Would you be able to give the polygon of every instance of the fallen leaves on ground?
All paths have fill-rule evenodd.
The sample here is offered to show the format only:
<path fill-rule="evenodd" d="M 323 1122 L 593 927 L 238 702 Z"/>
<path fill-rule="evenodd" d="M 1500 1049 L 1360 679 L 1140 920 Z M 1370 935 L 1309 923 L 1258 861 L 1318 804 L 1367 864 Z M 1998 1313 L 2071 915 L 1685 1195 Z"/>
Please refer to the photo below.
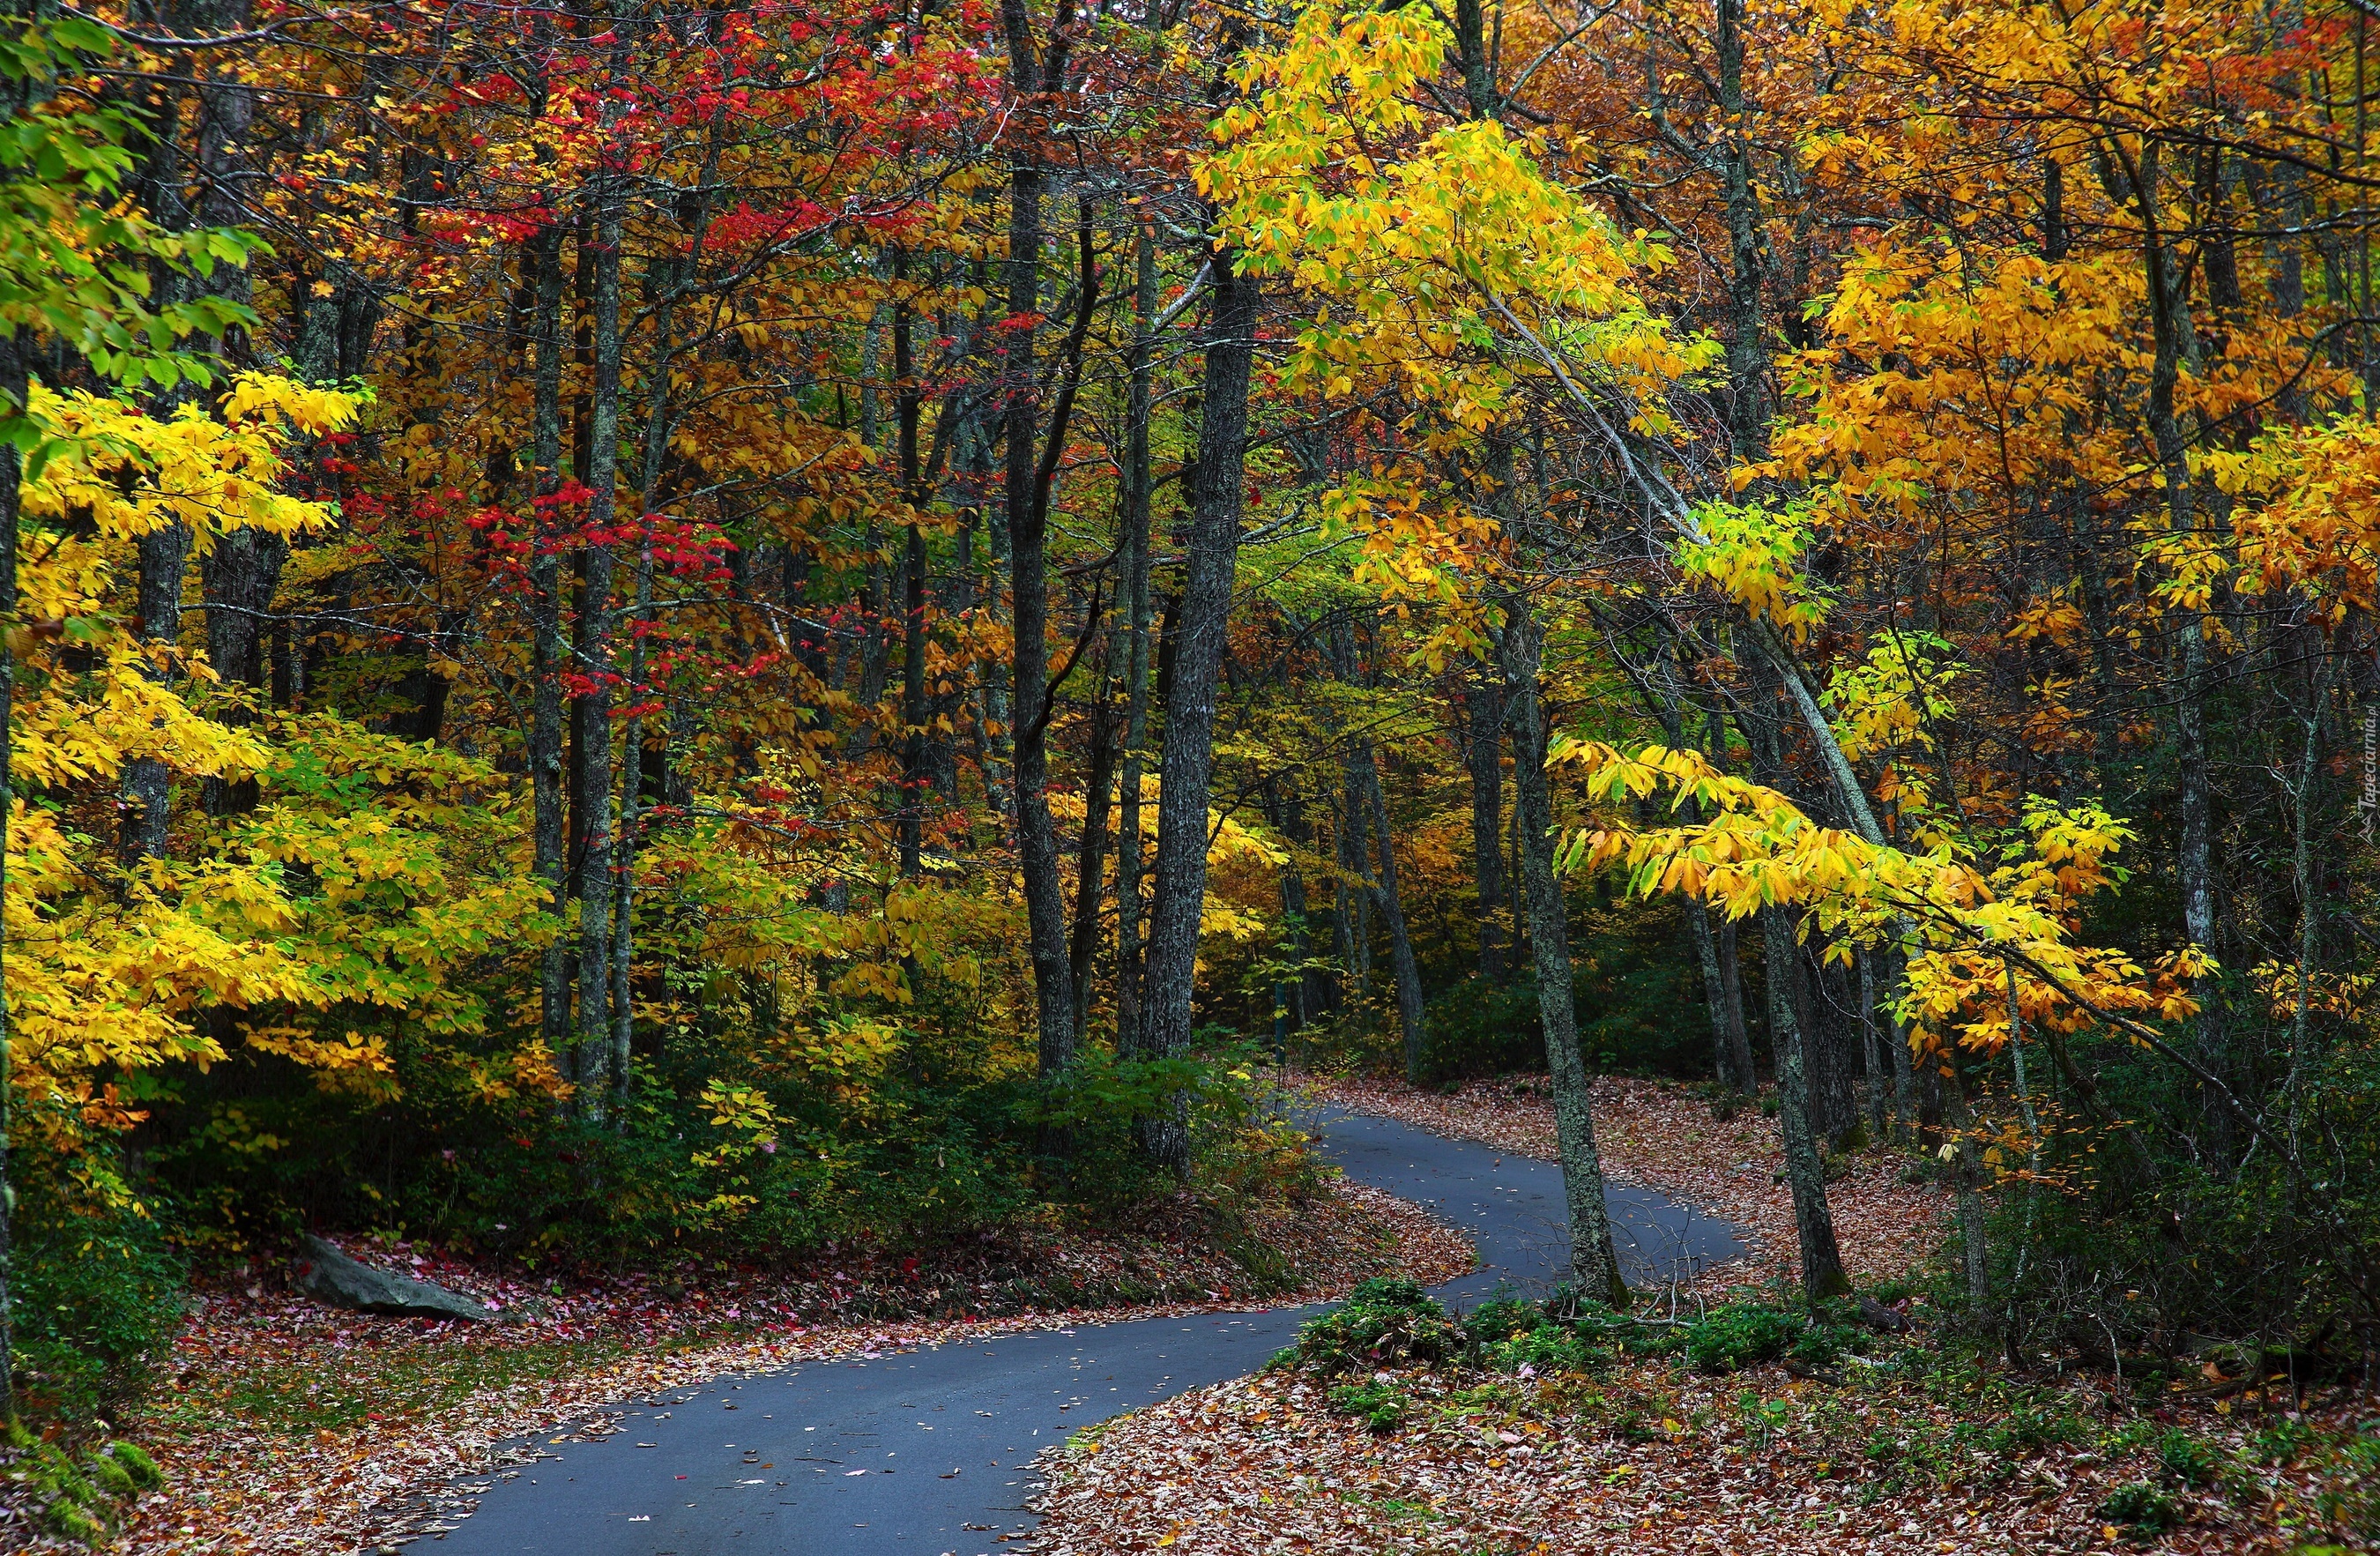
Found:
<path fill-rule="evenodd" d="M 1784 1167 L 1779 1124 L 1749 1106 L 1722 1121 L 1708 1101 L 1660 1081 L 1600 1076 L 1594 1080 L 1591 1101 L 1599 1154 L 1608 1180 L 1655 1189 L 1735 1224 L 1750 1234 L 1751 1257 L 1714 1270 L 1697 1283 L 1714 1291 L 1752 1280 L 1748 1263 L 1763 1277 L 1792 1274 L 1798 1251 L 1790 1188 L 1778 1179 Z M 1944 1237 L 1948 1197 L 1938 1186 L 1902 1181 L 1909 1157 L 1880 1149 L 1845 1159 L 1843 1175 L 1827 1185 L 1844 1266 L 1856 1281 L 1869 1282 L 1900 1277 L 1932 1254 Z M 1554 1115 L 1541 1081 L 1474 1082 L 1450 1096 L 1378 1078 L 1347 1078 L 1322 1084 L 1324 1097 L 1354 1111 L 1390 1117 L 1444 1137 L 1475 1140 L 1515 1154 L 1557 1161 Z"/>
<path fill-rule="evenodd" d="M 1903 1556 L 2011 1551 L 2279 1552 L 2293 1550 L 2321 1488 L 2313 1475 L 2259 1465 L 2248 1432 L 2234 1428 L 2223 1441 L 2237 1453 L 2222 1489 L 2184 1488 L 2159 1475 L 2152 1422 L 2128 1434 L 2111 1397 L 2082 1380 L 2056 1388 L 2050 1418 L 2073 1440 L 2043 1442 L 2043 1417 L 1982 1411 L 1959 1380 L 1907 1379 L 1887 1365 L 1839 1387 L 1795 1380 L 1775 1367 L 1718 1379 L 1646 1364 L 1527 1380 L 1467 1371 L 1376 1376 L 1409 1395 L 1404 1426 L 1381 1435 L 1330 1406 L 1330 1386 L 1282 1369 L 1196 1391 L 1094 1428 L 1042 1459 L 1053 1486 L 1037 1503 L 1047 1519 L 1029 1549 L 1042 1556 L 1100 1556 L 1163 1549 L 1175 1553 L 1512 1556 L 1540 1552 L 1787 1552 L 1823 1556 Z M 2162 1536 L 2114 1525 L 2101 1510 L 2112 1491 L 2126 1485 L 2157 1487 L 2187 1522 Z"/>
<path fill-rule="evenodd" d="M 349 1314 L 287 1293 L 279 1275 L 241 1269 L 199 1288 L 159 1397 L 122 1429 L 153 1450 L 169 1485 L 136 1507 L 119 1549 L 130 1556 L 209 1552 L 319 1556 L 415 1527 L 424 1507 L 442 1518 L 467 1514 L 471 1485 L 445 1485 L 497 1465 L 507 1438 L 602 1435 L 617 1424 L 601 1408 L 625 1398 L 836 1355 L 889 1353 L 1027 1329 L 1311 1301 L 1341 1295 L 1365 1276 L 1395 1272 L 1440 1282 L 1473 1267 L 1471 1245 L 1412 1204 L 1336 1181 L 1306 1201 L 1259 1209 L 1228 1227 L 1186 1197 L 1151 1208 L 1129 1229 L 1091 1234 L 1042 1226 L 1008 1230 L 914 1256 L 848 1247 L 786 1273 L 730 1267 L 678 1275 L 589 1275 L 530 1284 L 424 1246 L 349 1244 L 355 1257 L 477 1296 L 507 1320 L 477 1325 Z M 75 1550 L 34 1534 L 30 1508 L 0 1506 L 0 1547 Z M 1229 1250 L 1235 1239 L 1278 1255 L 1288 1277 L 1257 1282 Z M 436 1486 L 463 1497 L 423 1498 Z"/>

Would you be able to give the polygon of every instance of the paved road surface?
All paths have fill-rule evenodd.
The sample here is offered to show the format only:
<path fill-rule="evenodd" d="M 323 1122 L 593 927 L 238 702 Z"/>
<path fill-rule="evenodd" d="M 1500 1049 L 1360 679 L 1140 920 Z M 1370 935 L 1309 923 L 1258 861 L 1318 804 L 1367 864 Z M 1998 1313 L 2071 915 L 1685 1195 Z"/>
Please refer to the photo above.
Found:
<path fill-rule="evenodd" d="M 621 1431 L 602 1442 L 573 1442 L 493 1488 L 443 1542 L 415 1547 L 419 1556 L 992 1556 L 1002 1536 L 1029 1527 L 1030 1458 L 1069 1432 L 1126 1409 L 1258 1368 L 1319 1307 L 1254 1313 L 1148 1319 L 1013 1336 L 879 1357 L 804 1364 L 778 1374 L 722 1380 L 629 1403 Z M 1541 1293 L 1568 1269 L 1559 1168 L 1438 1137 L 1390 1120 L 1336 1113 L 1318 1120 L 1326 1151 L 1352 1178 L 1430 1207 L 1477 1239 L 1482 1268 L 1438 1290 L 1442 1298 L 1472 1304 L 1500 1286 Z M 1682 1265 L 1703 1267 L 1742 1251 L 1730 1226 L 1644 1191 L 1612 1187 L 1608 1193 L 1623 1264 L 1633 1282 L 1663 1278 Z"/>

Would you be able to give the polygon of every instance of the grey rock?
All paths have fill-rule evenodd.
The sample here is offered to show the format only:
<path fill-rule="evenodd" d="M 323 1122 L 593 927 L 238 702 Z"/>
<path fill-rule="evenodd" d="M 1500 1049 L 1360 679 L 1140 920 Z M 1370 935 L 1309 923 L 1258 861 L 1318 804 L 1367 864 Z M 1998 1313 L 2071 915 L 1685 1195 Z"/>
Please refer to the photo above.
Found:
<path fill-rule="evenodd" d="M 370 1313 L 485 1323 L 495 1317 L 478 1301 L 437 1285 L 390 1273 L 356 1261 L 322 1237 L 309 1235 L 295 1270 L 299 1288 L 328 1305 Z"/>

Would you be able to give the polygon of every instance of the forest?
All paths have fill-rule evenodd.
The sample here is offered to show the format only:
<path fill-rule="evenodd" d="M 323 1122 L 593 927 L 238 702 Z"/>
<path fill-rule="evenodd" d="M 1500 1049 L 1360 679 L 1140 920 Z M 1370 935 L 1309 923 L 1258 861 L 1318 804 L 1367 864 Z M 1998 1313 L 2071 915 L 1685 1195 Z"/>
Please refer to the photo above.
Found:
<path fill-rule="evenodd" d="M 1358 1296 L 1257 1379 L 1151 1408 L 1191 1437 L 1243 1405 L 1330 1423 L 1377 1481 L 1494 1390 L 1505 1443 L 1725 1441 L 1803 1489 L 1853 1472 L 1880 1497 L 2018 1499 L 1983 1461 L 2031 1461 L 2057 1538 L 1926 1526 L 1942 1549 L 2364 1550 L 2380 1545 L 2380 605 L 2375 16 L 2364 0 L 6 0 L 0 41 L 0 1545 L 368 1550 L 413 1470 L 389 1470 L 334 1545 L 237 1530 L 297 1454 L 474 1411 L 540 1431 L 519 1390 L 569 1376 L 598 1404 L 736 1372 L 704 1346 L 884 1344 L 1068 1312 Z M 1340 1183 L 1321 1106 L 1554 1163 L 1562 1283 L 1463 1313 L 1419 1292 L 1471 1265 L 1406 1201 Z M 1266 1550 L 1290 1513 L 1122 1513 L 1130 1425 L 1069 1441 L 1039 1550 Z M 310 1318 L 309 1258 L 435 1278 L 469 1294 L 456 1322 Z M 1296 1543 L 1299 1550 L 1669 1550 L 1557 1518 Z M 1645 1265 L 1607 1177 L 1734 1225 L 1737 1264 Z M 1828 1432 L 1886 1375 L 1914 1417 L 1963 1422 L 1964 1469 Z M 1708 1380 L 1768 1366 L 1780 1404 Z M 682 1368 L 600 1388 L 633 1355 Z"/>

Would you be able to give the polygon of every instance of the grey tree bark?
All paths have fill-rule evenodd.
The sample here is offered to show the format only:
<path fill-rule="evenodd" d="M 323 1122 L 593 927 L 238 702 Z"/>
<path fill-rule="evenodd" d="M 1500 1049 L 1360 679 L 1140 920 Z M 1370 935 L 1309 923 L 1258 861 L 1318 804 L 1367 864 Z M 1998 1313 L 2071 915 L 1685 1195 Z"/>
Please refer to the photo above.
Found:
<path fill-rule="evenodd" d="M 1808 1064 L 1803 1039 L 1791 1002 L 1778 978 L 1767 979 L 1769 1020 L 1778 1069 L 1780 1121 L 1788 1179 L 1794 1205 L 1803 1291 L 1813 1301 L 1846 1294 L 1851 1287 L 1842 1269 L 1825 1187 L 1823 1162 L 1810 1112 Z M 1791 964 L 1798 949 L 1787 909 L 1772 905 L 1760 910 L 1768 968 Z"/>
<path fill-rule="evenodd" d="M 1008 268 L 1010 317 L 1022 322 L 1006 331 L 1004 510 L 1007 523 L 1013 616 L 1014 777 L 1018 857 L 1027 913 L 1029 950 L 1035 982 L 1038 1066 L 1045 1078 L 1071 1068 L 1075 1057 L 1075 1005 L 1057 838 L 1047 798 L 1047 729 L 1050 718 L 1048 584 L 1045 487 L 1038 481 L 1042 448 L 1035 320 L 1039 312 L 1039 267 L 1043 239 L 1044 172 L 1028 140 L 1012 169 Z M 1048 90 L 1023 0 L 1005 0 L 1002 8 L 1011 58 L 1012 90 L 1021 96 Z M 1050 68 L 1061 71 L 1064 44 L 1053 36 Z M 1054 453 L 1062 438 L 1054 429 L 1048 443 Z"/>
<path fill-rule="evenodd" d="M 1153 225 L 1144 220 L 1138 226 L 1135 251 L 1135 325 L 1128 371 L 1123 536 L 1127 621 L 1125 725 L 1123 737 L 1117 884 L 1117 1052 L 1125 1056 L 1143 1054 L 1141 954 L 1144 856 L 1141 835 L 1141 784 L 1145 768 L 1150 683 L 1150 545 L 1153 480 L 1149 438 L 1154 362 L 1153 322 L 1157 315 L 1158 256 Z"/>
<path fill-rule="evenodd" d="M 569 653 L 563 636 L 560 554 L 553 543 L 552 500 L 561 484 L 562 262 L 563 226 L 557 221 L 529 241 L 535 298 L 532 434 L 533 492 L 540 501 L 531 526 L 536 543 L 528 565 L 529 607 L 532 614 L 532 708 L 526 751 L 532 783 L 534 869 L 547 887 L 547 910 L 559 927 L 565 919 L 568 890 L 564 772 L 564 683 Z M 541 954 L 540 966 L 540 1032 L 557 1064 L 566 1064 L 571 1051 L 570 944 L 560 927 Z"/>
<path fill-rule="evenodd" d="M 1813 1109 L 1811 1065 L 1793 993 L 1802 966 L 1791 911 L 1780 904 L 1760 909 L 1767 1009 L 1788 1181 L 1793 1200 L 1803 1291 L 1814 1301 L 1849 1291 L 1832 1223 Z M 1775 685 L 1765 673 L 1755 678 L 1755 710 L 1748 710 L 1742 721 L 1758 778 L 1774 788 L 1782 783 L 1783 770 L 1779 719 L 1773 710 Z"/>
<path fill-rule="evenodd" d="M 1521 891 L 1527 908 L 1528 937 L 1536 968 L 1571 1237 L 1572 1278 L 1581 1289 L 1618 1304 L 1627 1297 L 1613 1247 L 1590 1103 L 1590 1082 L 1579 1046 L 1565 905 L 1555 869 L 1550 794 L 1540 754 L 1546 747 L 1538 687 L 1543 637 L 1531 600 L 1511 593 L 1502 601 L 1507 618 L 1496 637 L 1515 760 L 1515 817 L 1521 838 Z"/>
<path fill-rule="evenodd" d="M 1115 711 L 1107 691 L 1108 677 L 1102 666 L 1095 675 L 1099 689 L 1092 709 L 1091 753 L 1086 778 L 1086 817 L 1077 849 L 1075 902 L 1068 953 L 1075 1003 L 1075 1030 L 1088 1031 L 1105 879 L 1105 864 L 1111 792 L 1115 777 L 1117 750 Z"/>
<path fill-rule="evenodd" d="M 1471 788 L 1473 837 L 1477 899 L 1478 973 L 1483 979 L 1500 983 L 1507 976 L 1508 965 L 1499 916 L 1506 892 L 1500 856 L 1503 827 L 1501 760 L 1504 714 L 1499 676 L 1484 665 L 1465 685 L 1464 697 L 1468 705 L 1466 759 Z"/>
<path fill-rule="evenodd" d="M 593 272 L 593 371 L 586 456 L 589 499 L 576 666 L 587 687 L 581 695 L 579 792 L 576 799 L 585 819 L 585 842 L 578 859 L 579 934 L 577 1083 L 579 1110 L 591 1120 L 603 1117 L 615 1082 L 611 1071 L 614 1037 L 610 1003 L 613 977 L 610 940 L 617 893 L 613 863 L 616 827 L 612 729 L 613 683 L 616 669 L 613 643 L 613 552 L 608 537 L 616 511 L 623 341 L 620 324 L 620 252 L 624 226 L 618 194 L 606 176 L 598 188 Z"/>
<path fill-rule="evenodd" d="M 1362 742 L 1356 759 L 1358 776 L 1368 808 L 1377 857 L 1370 890 L 1388 930 L 1406 1079 L 1417 1085 L 1422 1077 L 1425 1056 L 1425 1012 L 1421 984 L 1398 889 L 1394 846 L 1375 752 L 1368 742 Z"/>
<path fill-rule="evenodd" d="M 1144 1049 L 1158 1055 L 1185 1056 L 1193 1030 L 1193 979 L 1204 896 L 1217 692 L 1233 582 L 1243 502 L 1248 392 L 1254 352 L 1257 287 L 1234 273 L 1234 253 L 1219 244 L 1209 257 L 1211 282 L 1195 493 L 1162 744 L 1154 889 L 1144 978 Z M 1155 1160 L 1178 1173 L 1188 1168 L 1187 1133 L 1172 1119 L 1161 1121 L 1149 1144 Z"/>
<path fill-rule="evenodd" d="M 2107 180 L 2143 213 L 2141 241 L 2154 348 L 2145 414 L 2165 482 L 2169 529 L 2180 535 L 2200 529 L 2197 496 L 2188 461 L 2188 441 L 2178 420 L 2175 399 L 2180 371 L 2194 334 L 2187 292 L 2189 267 L 2161 227 L 2159 144 L 2151 140 L 2131 153 L 2119 147 L 2104 162 Z M 2174 641 L 2180 691 L 2175 704 L 2180 830 L 2176 864 L 2186 932 L 2196 945 L 2212 952 L 2217 932 L 2213 805 L 2204 706 L 2213 688 L 2203 620 L 2197 611 L 2185 611 Z M 2204 1090 L 2203 1112 L 2207 1154 L 2217 1172 L 2228 1171 L 2236 1157 L 2236 1126 L 2228 1092 L 2232 1059 L 2219 982 L 2212 975 L 2196 980 L 2193 991 L 2200 1003 L 2195 1034 L 2198 1064 L 2219 1083 Z"/>
<path fill-rule="evenodd" d="M 144 535 L 137 541 L 138 638 L 150 660 L 146 673 L 154 680 L 172 681 L 171 663 L 180 633 L 182 591 L 192 539 L 189 529 L 176 521 Z M 167 856 L 172 792 L 170 771 L 163 759 L 142 755 L 124 763 L 121 783 L 124 813 L 119 825 L 119 860 L 128 869 Z"/>

